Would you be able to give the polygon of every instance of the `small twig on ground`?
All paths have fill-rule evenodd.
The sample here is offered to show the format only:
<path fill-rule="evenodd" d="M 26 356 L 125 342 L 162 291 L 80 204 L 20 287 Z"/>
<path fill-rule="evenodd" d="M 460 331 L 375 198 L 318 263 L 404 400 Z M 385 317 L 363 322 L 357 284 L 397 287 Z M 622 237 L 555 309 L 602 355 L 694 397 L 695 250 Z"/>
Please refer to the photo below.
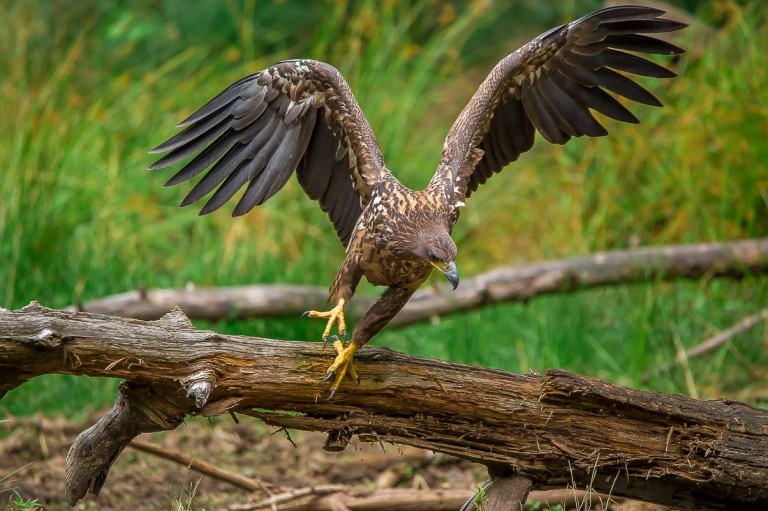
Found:
<path fill-rule="evenodd" d="M 348 508 L 344 502 L 343 495 L 339 494 L 334 494 L 329 497 L 328 501 L 332 511 L 353 511 Z"/>
<path fill-rule="evenodd" d="M 202 474 L 210 476 L 219 480 L 224 481 L 243 489 L 250 491 L 262 491 L 268 495 L 274 493 L 269 490 L 270 484 L 256 479 L 249 478 L 240 474 L 227 470 L 208 462 L 198 459 L 193 456 L 163 448 L 153 443 L 136 438 L 129 445 L 134 448 L 183 465 Z"/>
<path fill-rule="evenodd" d="M 280 511 L 387 511 L 395 509 L 399 511 L 455 511 L 470 494 L 469 490 L 444 489 L 440 490 L 420 490 L 399 488 L 385 489 L 370 491 L 361 491 L 347 488 L 343 491 L 335 491 L 322 495 L 317 495 L 317 489 L 323 486 L 315 486 L 312 494 L 297 496 L 291 493 L 289 501 L 282 501 Z M 266 508 L 270 504 L 271 498 L 255 504 L 246 504 L 230 507 L 230 511 L 247 511 Z M 309 488 L 300 490 L 308 491 Z M 335 485 L 325 485 L 331 487 Z"/>
<path fill-rule="evenodd" d="M 422 490 L 399 488 L 380 489 L 368 491 L 337 485 L 328 484 L 302 488 L 279 494 L 259 502 L 238 504 L 228 507 L 229 511 L 253 511 L 273 507 L 279 504 L 280 511 L 388 511 L 394 509 L 401 511 L 455 511 L 464 503 L 469 511 L 477 511 L 473 504 L 472 491 L 456 489 Z M 543 504 L 547 506 L 565 505 L 569 508 L 576 506 L 586 498 L 587 492 L 570 490 L 548 490 L 546 491 L 533 491 L 528 494 L 531 504 L 522 508 L 526 510 L 534 509 Z M 488 507 L 489 511 L 494 508 Z"/>
<path fill-rule="evenodd" d="M 677 365 L 682 364 L 691 359 L 699 357 L 711 352 L 721 346 L 734 337 L 756 326 L 762 321 L 768 321 L 768 307 L 754 314 L 749 315 L 743 318 L 737 323 L 730 327 L 707 339 L 696 346 L 688 350 L 682 350 L 677 353 L 674 362 L 664 365 L 644 375 L 642 381 L 645 383 L 654 375 L 668 372 Z"/>
<path fill-rule="evenodd" d="M 390 488 L 394 487 L 405 475 L 408 469 L 408 465 L 404 462 L 400 462 L 390 467 L 386 468 L 378 474 L 374 482 L 374 485 L 377 489 Z"/>
<path fill-rule="evenodd" d="M 295 489 L 282 493 L 274 495 L 268 498 L 255 503 L 248 503 L 230 506 L 230 511 L 247 511 L 270 507 L 302 497 L 310 495 L 325 495 L 329 493 L 335 493 L 348 491 L 348 487 L 344 485 L 334 484 L 328 484 L 324 485 L 318 485 Z"/>

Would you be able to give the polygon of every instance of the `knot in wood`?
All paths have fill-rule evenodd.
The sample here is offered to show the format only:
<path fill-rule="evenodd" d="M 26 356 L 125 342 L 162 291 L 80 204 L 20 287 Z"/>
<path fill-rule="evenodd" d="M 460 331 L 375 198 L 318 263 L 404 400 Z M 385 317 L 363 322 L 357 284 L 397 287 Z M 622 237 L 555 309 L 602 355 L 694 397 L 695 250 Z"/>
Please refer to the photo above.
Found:
<path fill-rule="evenodd" d="M 184 383 L 187 388 L 187 397 L 195 401 L 195 406 L 199 409 L 203 407 L 207 402 L 210 395 L 216 385 L 216 377 L 213 371 L 206 370 L 197 373 L 193 375 Z"/>
<path fill-rule="evenodd" d="M 37 346 L 41 346 L 49 348 L 53 348 L 57 347 L 61 344 L 63 337 L 52 330 L 48 328 L 43 328 L 45 329 L 40 330 L 37 334 L 30 338 L 30 340 L 33 344 Z"/>

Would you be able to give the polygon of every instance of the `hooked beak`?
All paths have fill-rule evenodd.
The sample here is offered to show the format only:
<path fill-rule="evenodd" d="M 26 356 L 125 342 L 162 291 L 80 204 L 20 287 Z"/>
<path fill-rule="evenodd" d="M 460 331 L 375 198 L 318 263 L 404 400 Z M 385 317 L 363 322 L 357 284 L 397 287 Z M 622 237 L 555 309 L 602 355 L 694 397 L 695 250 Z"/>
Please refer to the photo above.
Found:
<path fill-rule="evenodd" d="M 455 291 L 459 283 L 459 276 L 457 270 L 456 264 L 453 262 L 448 263 L 438 262 L 432 262 L 432 265 L 442 273 L 443 273 Z"/>

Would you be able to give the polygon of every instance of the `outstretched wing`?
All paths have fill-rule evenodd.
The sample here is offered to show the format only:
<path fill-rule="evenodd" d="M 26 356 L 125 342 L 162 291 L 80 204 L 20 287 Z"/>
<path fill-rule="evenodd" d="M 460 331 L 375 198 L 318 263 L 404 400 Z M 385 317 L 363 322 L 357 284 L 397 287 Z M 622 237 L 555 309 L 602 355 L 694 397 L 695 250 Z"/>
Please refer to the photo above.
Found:
<path fill-rule="evenodd" d="M 209 169 L 180 204 L 185 206 L 197 201 L 216 189 L 199 213 L 206 214 L 219 208 L 247 183 L 247 187 L 234 209 L 233 216 L 243 215 L 275 194 L 285 185 L 295 169 L 299 183 L 310 198 L 318 201 L 333 223 L 339 237 L 345 246 L 361 213 L 386 167 L 372 131 L 346 82 L 338 71 L 328 64 L 310 60 L 293 60 L 282 62 L 235 82 L 179 125 L 185 129 L 150 152 L 167 154 L 147 168 L 153 170 L 167 167 L 198 153 L 167 182 L 166 187 L 182 183 Z"/>
<path fill-rule="evenodd" d="M 621 6 L 603 9 L 571 23 L 549 30 L 499 62 L 479 88 L 453 125 L 445 141 L 440 168 L 435 178 L 446 182 L 454 202 L 459 203 L 493 175 L 532 147 L 536 130 L 551 143 L 564 144 L 572 137 L 606 135 L 607 131 L 591 114 L 590 109 L 622 122 L 639 123 L 638 119 L 607 91 L 644 104 L 661 106 L 660 102 L 648 91 L 616 70 L 637 75 L 664 78 L 677 76 L 672 71 L 626 51 L 663 54 L 681 54 L 683 50 L 669 43 L 642 34 L 672 32 L 686 27 L 684 23 L 660 18 L 664 11 L 647 7 Z"/>

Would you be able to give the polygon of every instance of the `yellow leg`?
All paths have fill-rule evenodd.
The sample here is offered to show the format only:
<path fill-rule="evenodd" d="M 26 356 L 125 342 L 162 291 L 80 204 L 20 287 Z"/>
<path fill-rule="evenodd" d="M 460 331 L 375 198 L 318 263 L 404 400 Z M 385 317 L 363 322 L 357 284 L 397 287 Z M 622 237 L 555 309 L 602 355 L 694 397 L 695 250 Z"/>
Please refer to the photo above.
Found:
<path fill-rule="evenodd" d="M 334 324 L 336 324 L 339 336 L 342 340 L 346 340 L 347 333 L 344 313 L 345 299 L 340 299 L 335 307 L 329 311 L 308 311 L 303 314 L 304 317 L 327 319 L 328 321 L 326 327 L 323 332 L 323 342 L 326 343 L 329 339 L 330 333 Z"/>
<path fill-rule="evenodd" d="M 345 348 L 342 341 L 336 340 L 333 345 L 337 353 L 337 356 L 333 363 L 328 369 L 327 375 L 324 381 L 332 381 L 328 400 L 332 399 L 342 382 L 344 378 L 348 375 L 355 380 L 359 384 L 360 380 L 353 366 L 353 361 L 354 355 L 359 346 L 353 342 Z"/>

